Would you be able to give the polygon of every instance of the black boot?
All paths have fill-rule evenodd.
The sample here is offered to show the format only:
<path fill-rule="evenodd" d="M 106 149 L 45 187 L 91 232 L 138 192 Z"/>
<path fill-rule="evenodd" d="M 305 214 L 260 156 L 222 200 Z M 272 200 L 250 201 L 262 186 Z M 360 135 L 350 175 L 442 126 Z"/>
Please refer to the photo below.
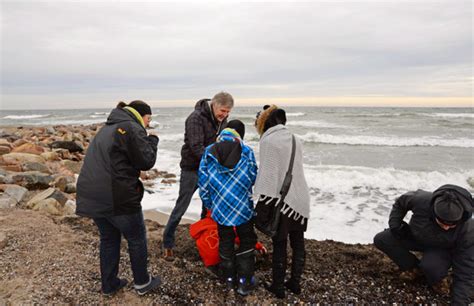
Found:
<path fill-rule="evenodd" d="M 285 262 L 279 261 L 273 261 L 272 266 L 272 283 L 270 284 L 266 284 L 265 287 L 268 291 L 272 292 L 277 298 L 281 299 L 285 298 L 286 294 L 285 292 L 284 281 L 286 270 L 286 256 L 281 256 L 280 258 L 281 260 L 281 257 L 285 257 Z M 274 255 L 273 257 L 280 257 Z"/>

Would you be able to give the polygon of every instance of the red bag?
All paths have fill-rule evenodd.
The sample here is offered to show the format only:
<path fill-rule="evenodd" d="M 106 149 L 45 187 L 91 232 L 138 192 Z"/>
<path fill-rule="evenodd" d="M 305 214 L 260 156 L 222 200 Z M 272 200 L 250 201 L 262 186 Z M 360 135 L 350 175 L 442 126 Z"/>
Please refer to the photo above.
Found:
<path fill-rule="evenodd" d="M 196 240 L 196 245 L 198 249 L 200 255 L 206 267 L 211 266 L 217 265 L 220 261 L 219 252 L 219 239 L 217 227 L 217 223 L 210 217 L 210 211 L 209 211 L 205 218 L 198 221 L 190 225 L 190 234 L 192 238 Z M 267 251 L 263 244 L 258 241 L 255 246 L 255 249 L 264 255 Z M 240 244 L 239 237 L 236 237 L 235 242 L 236 244 Z"/>
<path fill-rule="evenodd" d="M 200 220 L 191 225 L 190 226 L 190 233 L 191 237 L 195 239 L 198 250 L 201 257 L 206 267 L 216 265 L 220 262 L 219 253 L 219 239 L 217 227 L 217 223 L 209 216 L 206 216 L 206 218 Z"/>

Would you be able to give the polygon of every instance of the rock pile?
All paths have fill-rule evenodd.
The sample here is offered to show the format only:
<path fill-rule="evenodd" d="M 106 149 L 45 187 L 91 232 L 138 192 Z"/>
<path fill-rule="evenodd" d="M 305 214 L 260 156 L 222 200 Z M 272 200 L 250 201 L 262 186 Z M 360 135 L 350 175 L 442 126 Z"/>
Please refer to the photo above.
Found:
<path fill-rule="evenodd" d="M 0 129 L 0 208 L 10 208 L 16 206 L 41 211 L 51 215 L 62 215 L 75 214 L 76 182 L 82 166 L 85 153 L 90 142 L 102 125 L 95 124 L 86 126 L 71 126 L 61 125 L 46 127 L 5 127 Z M 142 173 L 141 177 L 147 187 L 152 187 L 158 178 L 163 178 L 162 183 L 169 184 L 176 182 L 174 174 L 154 169 Z"/>

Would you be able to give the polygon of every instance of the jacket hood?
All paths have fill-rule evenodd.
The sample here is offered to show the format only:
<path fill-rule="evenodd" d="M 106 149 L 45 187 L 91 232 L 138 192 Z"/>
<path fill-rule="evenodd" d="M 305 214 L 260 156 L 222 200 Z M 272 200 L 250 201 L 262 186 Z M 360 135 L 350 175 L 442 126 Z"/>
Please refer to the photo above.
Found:
<path fill-rule="evenodd" d="M 218 138 L 216 143 L 211 150 L 211 154 L 216 158 L 220 165 L 224 167 L 229 169 L 233 169 L 237 165 L 241 158 L 242 151 L 241 140 L 237 133 L 232 129 L 224 129 L 220 134 Z"/>
<path fill-rule="evenodd" d="M 111 111 L 111 112 L 107 119 L 106 124 L 109 125 L 117 124 L 118 123 L 128 121 L 132 121 L 137 123 L 142 127 L 143 127 L 140 122 L 136 119 L 134 115 L 128 111 L 122 108 L 116 108 Z"/>
<path fill-rule="evenodd" d="M 462 219 L 463 221 L 467 220 L 471 218 L 474 210 L 474 202 L 471 193 L 467 190 L 459 186 L 447 184 L 440 187 L 432 193 L 431 204 L 432 208 L 436 198 L 442 195 L 447 191 L 454 193 L 454 194 L 462 206 L 464 210 Z"/>
<path fill-rule="evenodd" d="M 216 123 L 210 107 L 210 99 L 202 99 L 198 101 L 197 101 L 195 105 L 195 110 L 197 110 L 204 116 L 210 119 L 214 124 Z"/>

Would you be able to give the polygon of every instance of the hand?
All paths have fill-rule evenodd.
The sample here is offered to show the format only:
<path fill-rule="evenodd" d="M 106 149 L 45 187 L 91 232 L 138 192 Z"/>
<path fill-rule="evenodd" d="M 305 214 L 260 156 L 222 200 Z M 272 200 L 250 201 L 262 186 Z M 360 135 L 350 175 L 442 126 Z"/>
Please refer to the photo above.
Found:
<path fill-rule="evenodd" d="M 158 134 L 156 130 L 149 130 L 148 132 L 148 136 L 154 136 L 158 137 Z"/>
<path fill-rule="evenodd" d="M 394 228 L 390 228 L 391 233 L 397 238 L 401 239 L 408 238 L 412 238 L 412 234 L 411 230 L 409 226 L 410 225 L 403 221 L 402 221 L 400 225 L 398 227 Z"/>

